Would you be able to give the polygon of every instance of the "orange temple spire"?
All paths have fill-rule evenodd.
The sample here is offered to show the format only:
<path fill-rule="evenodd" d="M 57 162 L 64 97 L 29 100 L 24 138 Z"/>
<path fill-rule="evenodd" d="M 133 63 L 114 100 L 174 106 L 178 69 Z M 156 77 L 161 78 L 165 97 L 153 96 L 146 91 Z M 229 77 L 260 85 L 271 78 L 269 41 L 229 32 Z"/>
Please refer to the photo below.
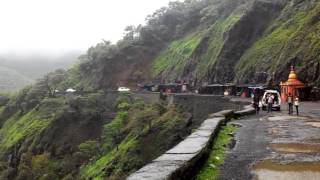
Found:
<path fill-rule="evenodd" d="M 281 89 L 281 97 L 284 102 L 287 98 L 290 93 L 293 96 L 297 96 L 299 95 L 297 90 L 300 88 L 304 88 L 305 86 L 306 85 L 302 82 L 298 80 L 297 75 L 295 72 L 294 66 L 292 64 L 291 69 L 291 70 L 289 74 L 288 79 L 286 82 L 282 82 L 280 83 Z"/>

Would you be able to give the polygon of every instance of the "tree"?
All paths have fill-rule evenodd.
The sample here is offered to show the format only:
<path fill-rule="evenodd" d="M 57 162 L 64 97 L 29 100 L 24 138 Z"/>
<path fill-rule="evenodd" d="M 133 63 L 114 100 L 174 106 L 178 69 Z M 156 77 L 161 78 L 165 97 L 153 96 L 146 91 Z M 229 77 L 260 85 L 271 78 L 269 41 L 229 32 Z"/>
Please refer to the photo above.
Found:
<path fill-rule="evenodd" d="M 24 89 L 20 90 L 17 96 L 16 97 L 14 103 L 15 101 L 15 105 L 18 111 L 19 109 L 22 115 L 23 114 L 25 109 L 24 106 L 25 108 L 25 103 L 28 95 L 30 91 L 33 88 L 30 86 L 25 87 Z"/>
<path fill-rule="evenodd" d="M 121 131 L 128 117 L 128 112 L 123 111 L 119 111 L 116 116 L 112 121 L 111 123 L 105 125 L 104 128 L 104 138 L 108 140 L 110 139 L 112 144 L 115 145 L 117 150 L 118 150 L 118 145 L 121 141 L 122 136 L 121 135 Z"/>
<path fill-rule="evenodd" d="M 143 109 L 144 110 L 139 111 L 136 117 L 143 131 L 145 129 L 145 125 L 147 125 L 147 129 L 149 133 L 150 132 L 152 128 L 153 123 L 152 123 L 155 118 L 158 117 L 159 113 L 153 106 L 148 106 Z"/>
<path fill-rule="evenodd" d="M 66 78 L 66 71 L 62 69 L 59 69 L 55 71 L 47 74 L 47 75 L 44 76 L 44 78 L 40 79 L 40 81 L 36 84 L 40 87 L 38 88 L 44 88 L 47 92 L 50 98 L 51 97 L 55 97 L 55 95 L 58 89 L 57 89 L 59 84 Z"/>
<path fill-rule="evenodd" d="M 99 155 L 100 153 L 100 146 L 98 141 L 90 140 L 85 142 L 84 142 L 79 145 L 78 147 L 80 152 L 86 155 L 88 159 L 89 158 L 90 158 L 96 155 Z"/>
<path fill-rule="evenodd" d="M 36 178 L 38 178 L 47 173 L 50 171 L 50 154 L 46 152 L 45 153 L 33 156 L 32 157 L 31 161 L 32 171 L 34 174 Z"/>

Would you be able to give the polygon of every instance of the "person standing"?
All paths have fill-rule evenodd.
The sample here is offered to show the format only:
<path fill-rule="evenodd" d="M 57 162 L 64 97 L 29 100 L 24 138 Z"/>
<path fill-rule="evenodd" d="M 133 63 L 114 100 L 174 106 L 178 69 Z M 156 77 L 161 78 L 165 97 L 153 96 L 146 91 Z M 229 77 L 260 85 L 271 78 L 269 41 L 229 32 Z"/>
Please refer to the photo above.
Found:
<path fill-rule="evenodd" d="M 271 112 L 272 112 L 272 107 L 274 100 L 273 96 L 269 95 L 268 98 L 268 113 Z"/>
<path fill-rule="evenodd" d="M 289 114 L 292 114 L 293 112 L 293 96 L 291 94 L 290 92 L 287 98 L 287 101 L 289 110 Z"/>
<path fill-rule="evenodd" d="M 266 102 L 264 102 L 266 105 L 266 110 L 269 111 L 268 101 L 269 99 L 269 94 L 267 94 L 265 100 L 264 101 Z"/>
<path fill-rule="evenodd" d="M 256 115 L 258 115 L 260 110 L 259 106 L 259 102 L 260 98 L 259 98 L 258 94 L 254 94 L 253 103 L 254 107 L 256 111 Z"/>
<path fill-rule="evenodd" d="M 261 108 L 262 110 L 263 105 L 262 100 L 263 99 L 259 98 L 258 111 L 258 115 L 260 110 Z"/>
<path fill-rule="evenodd" d="M 294 100 L 294 105 L 296 109 L 296 113 L 298 117 L 299 114 L 299 99 L 297 96 Z"/>
<path fill-rule="evenodd" d="M 181 92 L 184 93 L 188 92 L 187 91 L 187 84 L 185 83 L 183 83 L 181 88 Z"/>

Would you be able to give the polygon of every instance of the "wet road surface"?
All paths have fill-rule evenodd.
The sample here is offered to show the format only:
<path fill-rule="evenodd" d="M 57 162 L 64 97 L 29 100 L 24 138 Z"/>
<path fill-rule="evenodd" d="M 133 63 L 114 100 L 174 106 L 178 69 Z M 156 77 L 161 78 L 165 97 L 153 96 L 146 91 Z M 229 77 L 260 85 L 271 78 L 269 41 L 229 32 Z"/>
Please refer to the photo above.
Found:
<path fill-rule="evenodd" d="M 309 116 L 308 112 L 302 109 L 302 116 L 290 116 L 284 112 L 274 112 L 270 115 L 265 112 L 258 116 L 249 116 L 231 122 L 241 126 L 236 130 L 235 135 L 236 145 L 226 153 L 225 163 L 220 168 L 220 174 L 219 179 L 224 180 L 245 180 L 249 179 L 260 180 L 297 180 L 301 179 L 306 180 L 320 180 L 320 116 Z M 309 110 L 313 108 L 305 108 Z"/>

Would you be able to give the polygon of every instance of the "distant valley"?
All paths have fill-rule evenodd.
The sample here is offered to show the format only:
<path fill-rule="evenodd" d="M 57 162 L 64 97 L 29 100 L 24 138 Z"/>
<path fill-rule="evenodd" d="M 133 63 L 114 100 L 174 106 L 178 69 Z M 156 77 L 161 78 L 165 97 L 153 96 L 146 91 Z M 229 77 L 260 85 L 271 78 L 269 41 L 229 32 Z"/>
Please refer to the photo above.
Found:
<path fill-rule="evenodd" d="M 70 52 L 56 57 L 51 57 L 43 55 L 37 55 L 21 56 L 7 54 L 5 55 L 0 55 L 0 92 L 7 92 L 16 91 L 20 89 L 29 84 L 31 84 L 35 81 L 40 78 L 47 73 L 59 68 L 67 69 L 71 67 L 77 60 L 81 53 L 79 50 L 74 52 Z"/>
<path fill-rule="evenodd" d="M 23 75 L 16 71 L 16 70 L 1 66 L 0 67 L 0 92 L 4 92 L 13 91 L 17 90 L 33 82 L 33 80 Z"/>

